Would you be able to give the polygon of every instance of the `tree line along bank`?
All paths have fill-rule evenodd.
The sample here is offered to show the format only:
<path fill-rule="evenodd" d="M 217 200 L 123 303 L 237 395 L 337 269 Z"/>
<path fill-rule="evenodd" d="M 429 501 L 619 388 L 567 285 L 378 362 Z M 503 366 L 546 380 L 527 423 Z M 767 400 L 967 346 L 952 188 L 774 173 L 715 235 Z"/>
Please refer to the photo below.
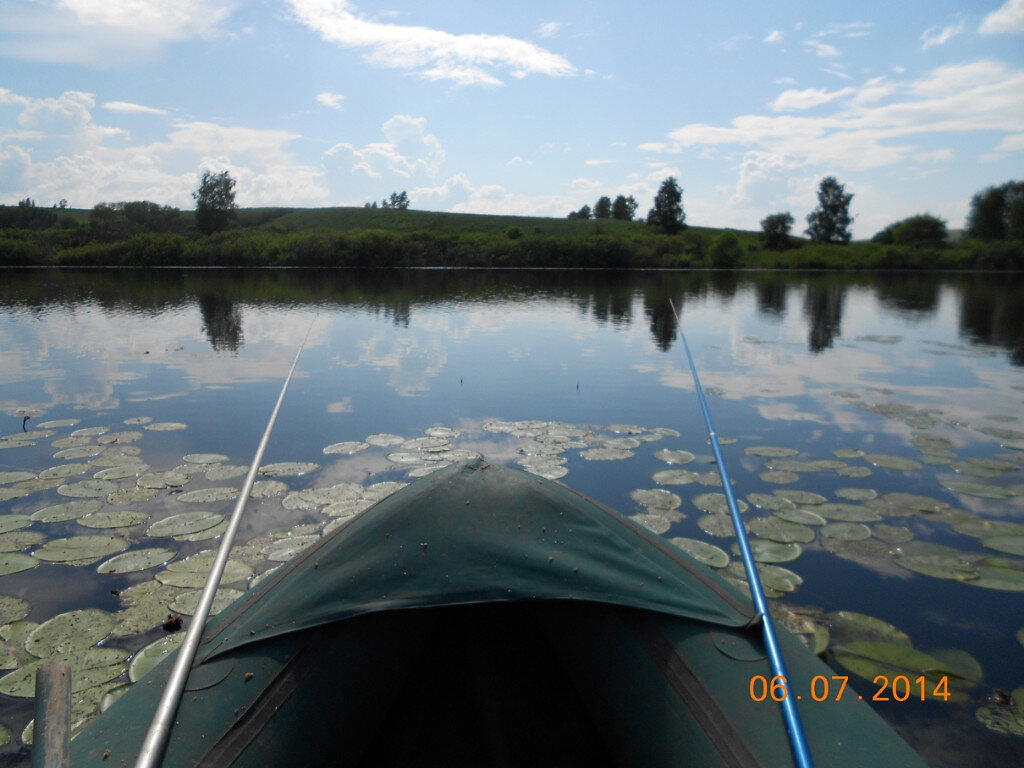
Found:
<path fill-rule="evenodd" d="M 1011 182 L 979 192 L 972 201 L 964 236 L 952 238 L 943 221 L 926 213 L 893 223 L 866 242 L 850 242 L 851 196 L 833 176 L 821 181 L 817 207 L 808 217 L 807 239 L 791 235 L 794 219 L 787 211 L 768 215 L 761 223 L 761 232 L 721 230 L 687 226 L 679 183 L 671 177 L 663 182 L 645 219 L 636 221 L 637 203 L 632 197 L 601 198 L 592 210 L 587 206 L 563 219 L 435 213 L 409 210 L 407 193 L 393 194 L 379 207 L 321 209 L 239 209 L 234 202 L 235 180 L 227 173 L 205 173 L 195 193 L 196 210 L 184 211 L 146 201 L 102 203 L 87 211 L 36 206 L 30 199 L 0 209 L 0 266 L 268 266 L 380 268 L 407 267 L 870 269 L 1024 269 L 1024 182 Z"/>

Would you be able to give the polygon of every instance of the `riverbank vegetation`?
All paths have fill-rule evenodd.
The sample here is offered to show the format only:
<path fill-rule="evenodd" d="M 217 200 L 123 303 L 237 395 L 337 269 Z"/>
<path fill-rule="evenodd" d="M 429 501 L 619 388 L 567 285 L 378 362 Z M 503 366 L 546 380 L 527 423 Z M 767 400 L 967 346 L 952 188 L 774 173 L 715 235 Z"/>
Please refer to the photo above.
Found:
<path fill-rule="evenodd" d="M 227 176 L 210 176 L 209 183 L 219 179 L 221 196 L 211 194 L 196 202 L 224 208 L 211 227 L 209 210 L 182 211 L 146 201 L 102 203 L 90 210 L 38 206 L 26 199 L 13 206 L 0 206 L 0 266 L 235 266 L 310 267 L 687 268 L 810 269 L 873 270 L 902 269 L 1024 269 L 1024 184 L 1015 181 L 975 195 L 966 233 L 949 233 L 943 221 L 925 213 L 890 225 L 869 241 L 848 241 L 849 197 L 834 178 L 824 179 L 807 238 L 789 234 L 794 218 L 787 212 L 767 215 L 760 232 L 724 230 L 687 225 L 682 209 L 681 192 L 673 178 L 666 181 L 646 221 L 634 221 L 632 215 L 593 218 L 577 212 L 566 218 L 437 213 L 390 206 L 305 209 L 281 208 L 235 209 Z M 618 208 L 601 199 L 594 209 L 636 211 L 636 201 L 623 197 Z"/>

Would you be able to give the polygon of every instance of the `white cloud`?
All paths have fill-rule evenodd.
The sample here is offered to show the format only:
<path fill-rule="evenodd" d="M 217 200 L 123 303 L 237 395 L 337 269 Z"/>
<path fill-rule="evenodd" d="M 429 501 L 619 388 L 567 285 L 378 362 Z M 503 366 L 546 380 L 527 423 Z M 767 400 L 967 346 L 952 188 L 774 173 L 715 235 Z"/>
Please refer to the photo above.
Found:
<path fill-rule="evenodd" d="M 996 152 L 1005 152 L 1024 151 L 1024 133 L 1017 133 L 1015 134 L 1007 135 L 995 149 Z"/>
<path fill-rule="evenodd" d="M 344 95 L 330 92 L 323 92 L 316 95 L 317 102 L 326 107 L 341 111 L 343 108 Z"/>
<path fill-rule="evenodd" d="M 348 48 L 367 49 L 366 60 L 382 66 L 412 70 L 427 80 L 450 80 L 459 85 L 498 85 L 502 82 L 493 71 L 506 69 L 512 77 L 521 78 L 531 74 L 541 74 L 549 76 L 569 76 L 577 71 L 566 59 L 531 43 L 503 35 L 471 34 L 458 35 L 420 26 L 406 26 L 382 23 L 357 16 L 352 3 L 347 0 L 287 0 L 298 20 L 321 35 L 326 40 Z"/>
<path fill-rule="evenodd" d="M 57 97 L 37 98 L 26 97 L 8 92 L 0 93 L 1 101 L 22 107 L 16 121 L 28 130 L 19 137 L 7 137 L 0 155 L 0 192 L 52 202 L 66 197 L 75 207 L 90 207 L 98 202 L 142 199 L 184 207 L 191 206 L 191 191 L 196 187 L 199 169 L 229 170 L 238 182 L 239 205 L 322 203 L 326 190 L 321 169 L 296 162 L 287 146 L 300 136 L 290 132 L 226 126 L 205 122 L 177 123 L 164 139 L 146 144 L 132 143 L 126 130 L 94 122 L 91 112 L 95 105 L 94 95 L 70 90 Z"/>
<path fill-rule="evenodd" d="M 762 42 L 770 44 L 777 44 L 782 42 L 784 38 L 784 34 L 779 30 L 773 29 L 763 38 Z"/>
<path fill-rule="evenodd" d="M 561 27 L 560 22 L 550 21 L 541 24 L 536 31 L 538 35 L 543 38 L 551 38 L 557 35 Z"/>
<path fill-rule="evenodd" d="M 425 173 L 432 177 L 438 173 L 445 159 L 446 154 L 437 137 L 426 130 L 426 119 L 403 115 L 395 115 L 383 124 L 381 129 L 386 141 L 369 143 L 360 148 L 345 142 L 337 144 L 328 151 L 327 156 L 334 156 L 344 152 L 352 153 L 353 169 L 362 171 L 372 178 L 381 178 L 384 170 L 406 177 L 411 177 L 419 173 Z"/>
<path fill-rule="evenodd" d="M 110 111 L 119 113 L 138 114 L 165 115 L 169 113 L 167 110 L 127 102 L 117 101 L 111 101 L 101 104 L 103 108 Z"/>
<path fill-rule="evenodd" d="M 922 45 L 922 50 L 926 50 L 932 47 L 946 44 L 948 41 L 962 32 L 965 27 L 962 21 L 957 24 L 944 27 L 940 30 L 937 25 L 928 29 L 921 35 Z"/>
<path fill-rule="evenodd" d="M 122 65 L 130 61 L 154 59 L 166 43 L 215 34 L 234 9 L 236 0 L 77 0 L 6 0 L 0 10 L 0 47 L 7 56 L 34 61 L 82 64 L 103 67 Z"/>
<path fill-rule="evenodd" d="M 837 91 L 827 91 L 823 89 L 786 90 L 770 104 L 772 110 L 776 112 L 801 110 L 813 108 L 850 94 L 855 90 L 852 88 L 847 88 Z"/>
<path fill-rule="evenodd" d="M 1018 33 L 1024 32 L 1024 0 L 1008 0 L 1005 4 L 985 17 L 978 30 L 983 34 Z"/>
<path fill-rule="evenodd" d="M 804 41 L 804 45 L 809 48 L 817 55 L 822 58 L 835 58 L 841 56 L 839 49 L 832 45 L 815 40 Z"/>

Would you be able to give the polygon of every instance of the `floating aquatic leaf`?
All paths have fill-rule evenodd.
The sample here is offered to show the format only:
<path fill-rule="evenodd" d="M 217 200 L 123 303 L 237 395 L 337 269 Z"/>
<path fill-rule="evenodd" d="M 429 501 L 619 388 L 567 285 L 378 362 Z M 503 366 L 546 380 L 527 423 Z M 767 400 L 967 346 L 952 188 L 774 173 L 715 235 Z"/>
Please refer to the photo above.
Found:
<path fill-rule="evenodd" d="M 769 470 L 759 474 L 759 478 L 765 482 L 777 484 L 785 484 L 798 482 L 800 478 L 795 472 L 787 471 Z"/>
<path fill-rule="evenodd" d="M 125 550 L 129 544 L 122 538 L 117 536 L 85 535 L 51 540 L 33 553 L 35 558 L 51 562 L 85 565 L 93 563 L 105 557 Z"/>
<path fill-rule="evenodd" d="M 807 491 L 792 489 L 776 489 L 772 494 L 789 500 L 797 504 L 804 505 L 819 505 L 826 502 L 827 498 L 819 494 Z"/>
<path fill-rule="evenodd" d="M 942 701 L 950 686 L 944 686 L 939 697 L 934 696 L 936 688 L 935 681 L 955 671 L 948 669 L 944 662 L 930 654 L 919 651 L 904 643 L 875 640 L 852 641 L 834 648 L 835 659 L 852 672 L 868 680 L 875 680 L 880 676 L 889 681 L 900 675 L 913 680 L 924 674 L 934 683 L 924 686 L 924 696 Z M 921 695 L 921 688 L 914 688 L 913 693 L 916 697 Z"/>
<path fill-rule="evenodd" d="M 818 462 L 805 461 L 786 458 L 780 458 L 776 459 L 769 459 L 764 465 L 773 470 L 795 473 L 806 472 L 808 473 L 821 471 L 822 468 Z"/>
<path fill-rule="evenodd" d="M 713 513 L 703 516 L 697 520 L 697 525 L 705 532 L 711 535 L 722 537 L 731 537 L 736 535 L 732 521 L 731 515 L 726 515 Z M 746 531 L 747 526 L 744 523 Z"/>
<path fill-rule="evenodd" d="M 100 529 L 129 527 L 146 522 L 150 518 L 149 514 L 141 511 L 127 510 L 110 510 L 96 512 L 77 518 L 78 524 L 86 527 Z"/>
<path fill-rule="evenodd" d="M 777 592 L 786 593 L 793 592 L 803 581 L 802 577 L 790 570 L 780 566 L 767 563 L 757 563 L 757 569 L 763 587 Z M 735 565 L 742 565 L 740 562 Z"/>
<path fill-rule="evenodd" d="M 98 437 L 96 442 L 101 445 L 116 443 L 122 444 L 135 442 L 143 438 L 143 433 L 136 431 L 122 431 L 120 432 L 111 432 Z"/>
<path fill-rule="evenodd" d="M 26 600 L 16 597 L 5 595 L 0 595 L 0 625 L 9 624 L 22 619 L 28 615 L 30 605 Z"/>
<path fill-rule="evenodd" d="M 192 617 L 197 607 L 202 592 L 201 588 L 183 592 L 170 603 L 169 608 L 173 612 Z M 217 589 L 210 610 L 210 616 L 218 614 L 233 602 L 245 593 L 240 590 L 225 587 Z"/>
<path fill-rule="evenodd" d="M 619 460 L 629 458 L 635 455 L 633 451 L 624 449 L 606 448 L 591 448 L 580 452 L 580 456 L 586 460 L 595 461 L 606 461 Z"/>
<path fill-rule="evenodd" d="M 133 464 L 124 464 L 118 465 L 101 470 L 94 474 L 94 478 L 104 480 L 117 480 L 140 476 L 149 469 L 149 465 L 142 463 L 137 463 Z"/>
<path fill-rule="evenodd" d="M 214 465 L 206 469 L 206 476 L 210 481 L 219 482 L 231 479 L 245 475 L 249 467 L 228 465 Z"/>
<path fill-rule="evenodd" d="M 451 428 L 439 426 L 434 426 L 424 430 L 424 434 L 430 437 L 449 439 L 454 439 L 460 436 L 461 432 L 459 430 Z"/>
<path fill-rule="evenodd" d="M 157 490 L 136 487 L 130 488 L 122 489 L 107 496 L 106 501 L 111 504 L 125 504 L 142 502 L 147 501 L 153 498 L 157 495 Z"/>
<path fill-rule="evenodd" d="M 93 437 L 105 434 L 105 433 L 109 432 L 109 427 L 105 426 L 95 426 L 93 427 L 81 428 L 72 432 L 70 436 L 77 437 Z"/>
<path fill-rule="evenodd" d="M 792 509 L 784 508 L 774 512 L 775 517 L 788 522 L 804 525 L 808 525 L 821 526 L 826 524 L 827 520 L 822 516 L 817 513 L 810 507 L 800 507 Z"/>
<path fill-rule="evenodd" d="M 399 451 L 387 454 L 387 459 L 395 463 L 413 465 L 422 464 L 429 460 L 426 455 L 417 451 Z"/>
<path fill-rule="evenodd" d="M 210 488 L 200 489 L 183 493 L 176 496 L 178 501 L 186 503 L 213 503 L 235 499 L 239 493 L 239 489 L 231 487 L 212 487 Z"/>
<path fill-rule="evenodd" d="M 770 494 L 758 493 L 749 493 L 746 498 L 749 502 L 756 507 L 772 511 L 785 510 L 792 510 L 796 508 L 795 503 L 780 496 Z"/>
<path fill-rule="evenodd" d="M 44 534 L 37 531 L 16 530 L 0 534 L 0 552 L 17 552 L 37 545 L 43 542 L 46 538 Z"/>
<path fill-rule="evenodd" d="M 1019 592 L 1024 591 L 1024 561 L 1012 561 L 1004 558 L 986 557 L 976 565 L 977 578 L 971 579 L 969 585 L 993 590 Z"/>
<path fill-rule="evenodd" d="M 982 539 L 999 536 L 1024 536 L 1024 524 L 998 520 L 992 520 L 973 517 L 967 517 L 956 521 L 953 525 L 954 530 L 962 534 Z"/>
<path fill-rule="evenodd" d="M 693 483 L 699 481 L 700 474 L 684 470 L 664 470 L 654 473 L 653 478 L 654 482 L 663 485 L 680 485 Z"/>
<path fill-rule="evenodd" d="M 675 537 L 668 540 L 674 545 L 697 561 L 714 568 L 724 568 L 729 564 L 730 558 L 727 552 L 710 543 L 690 538 Z"/>
<path fill-rule="evenodd" d="M 383 447 L 396 445 L 400 445 L 405 442 L 405 438 L 399 435 L 384 433 L 377 433 L 367 437 L 365 441 L 372 446 Z M 483 428 L 486 429 L 486 423 Z"/>
<path fill-rule="evenodd" d="M 673 510 L 678 508 L 682 503 L 682 499 L 676 494 L 660 489 L 653 489 L 649 490 L 639 489 L 631 492 L 630 497 L 637 503 L 647 507 L 652 511 L 660 514 L 664 510 Z"/>
<path fill-rule="evenodd" d="M 816 655 L 822 654 L 828 647 L 830 639 L 829 629 L 820 622 L 820 618 L 804 609 L 795 609 L 779 603 L 773 603 L 770 608 L 775 621 L 796 636 Z"/>
<path fill-rule="evenodd" d="M 7 553 L 5 554 L 0 554 L 0 576 L 21 572 L 35 567 L 40 563 L 37 559 L 31 556 L 20 553 Z"/>
<path fill-rule="evenodd" d="M 1014 490 L 977 482 L 952 480 L 940 481 L 942 485 L 948 489 L 957 493 L 984 498 L 997 499 L 1008 499 L 1020 495 Z"/>
<path fill-rule="evenodd" d="M 73 520 L 98 511 L 103 507 L 102 501 L 93 499 L 67 502 L 38 510 L 31 515 L 32 522 L 50 523 Z"/>
<path fill-rule="evenodd" d="M 36 478 L 35 473 L 24 471 L 5 471 L 0 473 L 0 484 L 7 484 L 20 482 Z M 88 469 L 88 465 L 81 465 L 86 468 L 82 470 L 83 472 Z"/>
<path fill-rule="evenodd" d="M 786 543 L 778 542 L 766 539 L 755 539 L 749 542 L 752 555 L 757 562 L 766 563 L 776 563 L 792 561 L 798 558 L 803 552 L 802 546 L 796 542 Z M 738 544 L 733 544 L 733 554 L 739 555 Z"/>
<path fill-rule="evenodd" d="M 172 559 L 175 555 L 174 551 L 166 548 L 148 548 L 129 551 L 111 558 L 100 564 L 97 568 L 97 572 L 104 574 L 111 574 L 137 572 L 158 566 Z"/>
<path fill-rule="evenodd" d="M 661 535 L 667 532 L 671 527 L 672 521 L 662 515 L 651 512 L 629 516 L 629 519 L 657 535 Z"/>
<path fill-rule="evenodd" d="M 12 500 L 29 495 L 32 491 L 28 488 L 16 486 L 5 488 L 0 488 L 0 501 Z"/>
<path fill-rule="evenodd" d="M 276 541 L 265 549 L 263 554 L 266 559 L 281 562 L 289 560 L 299 552 L 316 542 L 321 538 L 319 534 L 314 535 L 310 534 L 293 536 Z"/>
<path fill-rule="evenodd" d="M 996 733 L 1012 736 L 1024 737 L 1024 712 L 1018 707 L 1011 706 L 1007 704 L 990 704 L 980 707 L 976 712 L 976 719 L 988 729 Z M 1023 698 L 1024 691 L 1020 691 Z"/>
<path fill-rule="evenodd" d="M 813 511 L 830 520 L 844 522 L 873 522 L 881 520 L 881 515 L 872 509 L 864 506 L 839 502 L 826 502 L 815 507 Z"/>
<path fill-rule="evenodd" d="M 332 517 L 343 518 L 351 517 L 371 507 L 375 502 L 372 500 L 362 498 L 336 502 L 329 505 L 323 509 L 323 513 Z"/>
<path fill-rule="evenodd" d="M 184 542 L 192 542 L 203 541 L 219 537 L 227 530 L 228 524 L 228 520 L 225 518 L 218 524 L 206 529 L 194 533 L 177 535 L 173 537 L 175 541 Z"/>
<path fill-rule="evenodd" d="M 1019 440 L 1024 439 L 1024 432 L 1008 428 L 986 426 L 979 429 L 978 431 L 989 436 L 1007 440 Z"/>
<path fill-rule="evenodd" d="M 900 526 L 894 526 L 886 524 L 879 524 L 872 527 L 872 535 L 876 538 L 884 542 L 891 544 L 903 544 L 913 539 L 915 534 L 908 528 Z"/>
<path fill-rule="evenodd" d="M 1016 555 L 1024 556 L 1024 535 L 1011 535 L 1009 536 L 994 536 L 982 539 L 982 544 L 987 547 L 1003 552 Z"/>
<path fill-rule="evenodd" d="M 20 514 L 5 514 L 0 516 L 0 534 L 24 528 L 33 522 L 31 516 Z"/>
<path fill-rule="evenodd" d="M 157 574 L 156 578 L 160 583 L 178 587 L 191 588 L 201 588 L 205 585 L 211 567 L 217 554 L 216 550 L 208 550 L 195 554 L 188 558 L 170 563 L 165 570 Z M 249 579 L 253 576 L 253 569 L 243 561 L 229 558 L 226 562 L 220 584 L 225 585 Z"/>
<path fill-rule="evenodd" d="M 943 545 L 927 542 L 912 541 L 896 548 L 894 562 L 899 566 L 918 573 L 938 578 L 969 582 L 975 580 L 979 577 L 978 569 L 976 564 L 983 556 L 968 554 Z"/>
<path fill-rule="evenodd" d="M 189 453 L 182 457 L 185 462 L 189 464 L 218 464 L 228 460 L 228 456 L 217 453 Z"/>
<path fill-rule="evenodd" d="M 839 459 L 854 459 L 863 457 L 864 453 L 858 449 L 840 448 L 833 450 L 833 454 Z"/>
<path fill-rule="evenodd" d="M 283 482 L 275 480 L 262 480 L 254 482 L 250 495 L 253 498 L 268 498 L 284 494 L 288 491 L 288 486 Z"/>
<path fill-rule="evenodd" d="M 723 493 L 704 493 L 695 497 L 690 501 L 699 509 L 709 513 L 726 515 L 730 514 L 727 498 Z M 748 505 L 741 499 L 737 499 L 736 502 L 738 510 L 741 514 L 745 512 L 749 509 Z"/>
<path fill-rule="evenodd" d="M 186 429 L 188 425 L 178 422 L 154 422 L 144 426 L 144 430 L 155 431 L 177 431 Z"/>
<path fill-rule="evenodd" d="M 186 633 L 181 631 L 162 637 L 139 650 L 132 659 L 128 669 L 129 678 L 133 684 L 145 677 L 159 662 L 182 644 Z"/>
<path fill-rule="evenodd" d="M 808 543 L 814 540 L 816 531 L 804 525 L 769 516 L 756 518 L 749 521 L 749 529 L 758 537 L 780 542 L 795 542 Z"/>
<path fill-rule="evenodd" d="M 799 454 L 798 450 L 790 448 L 773 446 L 765 446 L 751 446 L 744 449 L 744 451 L 747 455 L 771 458 L 778 458 L 795 456 Z"/>
<path fill-rule="evenodd" d="M 336 443 L 329 445 L 323 449 L 323 453 L 329 455 L 350 455 L 360 452 L 369 448 L 370 444 L 366 442 L 354 441 Z"/>
<path fill-rule="evenodd" d="M 897 492 L 884 494 L 882 498 L 889 503 L 910 508 L 918 511 L 933 512 L 939 512 L 950 508 L 949 504 L 941 500 L 926 496 L 916 494 Z"/>
<path fill-rule="evenodd" d="M 821 534 L 826 537 L 848 541 L 853 541 L 866 539 L 871 536 L 871 529 L 867 526 L 861 523 L 843 522 L 832 522 L 821 527 Z"/>
<path fill-rule="evenodd" d="M 83 474 L 93 468 L 92 465 L 84 463 L 64 463 L 41 471 L 38 476 L 41 479 L 45 479 L 66 478 Z"/>
<path fill-rule="evenodd" d="M 911 639 L 907 634 L 895 626 L 875 617 L 852 611 L 840 611 L 826 615 L 835 640 L 842 643 L 856 641 L 880 641 L 901 643 L 907 646 L 911 646 Z"/>
<path fill-rule="evenodd" d="M 96 609 L 75 610 L 60 614 L 41 624 L 28 635 L 24 644 L 25 649 L 38 659 L 68 654 L 94 645 L 109 635 L 114 623 L 113 617 L 108 612 Z"/>
<path fill-rule="evenodd" d="M 118 490 L 117 484 L 111 481 L 91 479 L 69 484 L 62 485 L 56 489 L 60 495 L 76 498 L 92 498 L 105 496 Z"/>
<path fill-rule="evenodd" d="M 559 479 L 567 475 L 569 470 L 563 466 L 551 464 L 543 464 L 526 467 L 527 471 L 547 479 Z M 435 467 L 424 467 L 409 473 L 410 478 L 418 475 L 417 473 L 422 472 L 429 473 L 435 471 Z"/>
<path fill-rule="evenodd" d="M 41 429 L 60 429 L 79 424 L 81 419 L 71 418 L 52 420 L 39 423 L 37 426 Z"/>
<path fill-rule="evenodd" d="M 695 455 L 688 451 L 677 449 L 663 449 L 655 452 L 655 457 L 660 460 L 670 464 L 674 464 L 685 465 L 695 460 Z"/>
<path fill-rule="evenodd" d="M 641 441 L 634 438 L 624 437 L 614 438 L 604 440 L 602 445 L 606 448 L 613 449 L 632 450 L 639 447 L 641 445 Z"/>
<path fill-rule="evenodd" d="M 835 495 L 839 498 L 851 501 L 864 501 L 876 498 L 878 494 L 875 490 L 863 488 L 840 488 L 835 491 Z"/>
<path fill-rule="evenodd" d="M 919 462 L 903 457 L 877 453 L 865 453 L 863 457 L 864 459 L 875 466 L 889 469 L 905 471 L 910 471 L 923 469 L 923 467 Z"/>
<path fill-rule="evenodd" d="M 845 477 L 858 478 L 863 478 L 871 476 L 872 472 L 869 468 L 861 466 L 849 466 L 837 470 L 837 474 Z"/>
<path fill-rule="evenodd" d="M 311 462 L 280 462 L 263 466 L 259 468 L 259 474 L 270 477 L 293 476 L 299 476 L 307 474 L 314 471 L 319 468 L 318 464 Z"/>
<path fill-rule="evenodd" d="M 156 522 L 147 531 L 147 535 L 154 537 L 162 537 L 179 536 L 191 534 L 206 530 L 220 523 L 225 518 L 221 514 L 202 511 L 197 511 L 174 515 Z"/>
<path fill-rule="evenodd" d="M 121 675 L 126 669 L 127 652 L 117 648 L 89 648 L 72 654 L 50 657 L 54 660 L 67 661 L 72 667 L 72 694 L 76 693 L 112 680 Z M 47 659 L 27 665 L 0 678 L 0 692 L 10 696 L 25 698 L 33 698 L 35 691 L 35 675 L 37 670 Z"/>

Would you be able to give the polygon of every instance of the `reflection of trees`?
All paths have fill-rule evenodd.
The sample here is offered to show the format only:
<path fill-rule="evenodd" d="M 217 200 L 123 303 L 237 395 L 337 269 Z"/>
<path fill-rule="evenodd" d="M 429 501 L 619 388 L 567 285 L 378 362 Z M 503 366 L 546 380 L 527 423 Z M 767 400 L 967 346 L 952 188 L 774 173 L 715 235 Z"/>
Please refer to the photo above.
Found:
<path fill-rule="evenodd" d="M 780 318 L 785 315 L 786 307 L 786 295 L 788 286 L 792 284 L 792 280 L 770 276 L 759 280 L 755 284 L 755 293 L 757 308 L 760 313 Z"/>
<path fill-rule="evenodd" d="M 974 341 L 1005 347 L 1009 351 L 1011 363 L 1024 366 L 1024 305 L 1019 288 L 1021 281 L 1015 280 L 1016 290 L 1006 290 L 1006 285 L 997 285 L 988 281 L 972 283 L 963 287 L 960 317 L 960 329 Z"/>
<path fill-rule="evenodd" d="M 197 299 L 203 321 L 203 328 L 209 339 L 211 346 L 217 351 L 236 351 L 241 345 L 243 335 L 241 313 L 234 301 L 215 294 L 201 294 Z"/>
<path fill-rule="evenodd" d="M 943 283 L 942 278 L 936 275 L 916 274 L 911 277 L 903 273 L 889 273 L 879 277 L 875 288 L 881 304 L 909 315 L 911 319 L 921 319 L 935 312 L 938 305 L 940 289 Z"/>
<path fill-rule="evenodd" d="M 818 353 L 832 346 L 835 337 L 841 335 L 841 322 L 845 287 L 837 284 L 820 284 L 808 283 L 804 301 L 803 311 L 810 323 L 808 345 L 811 353 Z"/>

